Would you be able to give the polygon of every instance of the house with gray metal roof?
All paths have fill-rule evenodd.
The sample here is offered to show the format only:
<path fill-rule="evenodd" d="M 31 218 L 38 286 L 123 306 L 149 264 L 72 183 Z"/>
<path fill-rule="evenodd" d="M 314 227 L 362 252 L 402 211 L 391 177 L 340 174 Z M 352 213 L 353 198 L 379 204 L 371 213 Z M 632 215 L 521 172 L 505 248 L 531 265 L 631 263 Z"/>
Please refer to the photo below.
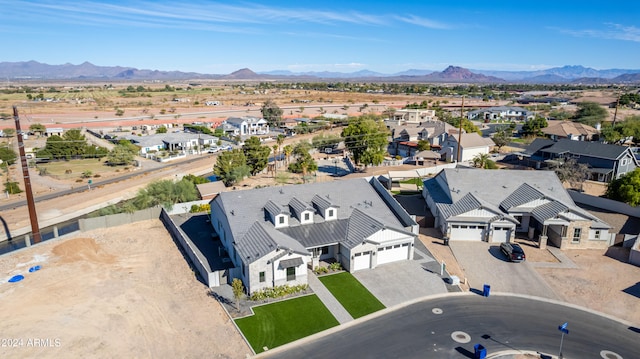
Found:
<path fill-rule="evenodd" d="M 406 212 L 377 179 L 361 179 L 222 192 L 210 202 L 212 227 L 219 238 L 234 266 L 227 277 L 229 281 L 239 277 L 249 293 L 279 285 L 307 284 L 307 269 L 317 267 L 321 261 L 338 261 L 348 271 L 371 269 L 383 264 L 412 258 L 414 241 L 418 233 L 418 226 L 414 219 Z"/>
<path fill-rule="evenodd" d="M 224 123 L 237 129 L 240 136 L 264 135 L 269 133 L 269 127 L 268 123 L 265 119 L 261 118 L 251 117 L 229 117 Z"/>
<path fill-rule="evenodd" d="M 535 139 L 521 154 L 524 158 L 524 162 L 530 166 L 538 169 L 542 169 L 548 167 L 552 164 L 561 163 L 569 159 L 573 159 L 579 163 L 585 164 L 589 167 L 590 175 L 590 180 L 605 182 L 609 182 L 620 177 L 625 174 L 634 171 L 639 165 L 638 161 L 635 156 L 630 147 L 596 142 L 576 141 L 565 139 L 560 139 L 556 141 L 547 139 Z"/>
<path fill-rule="evenodd" d="M 550 171 L 502 170 L 487 170 L 471 168 L 445 169 L 434 177 L 424 182 L 423 195 L 427 204 L 435 218 L 435 227 L 441 230 L 445 239 L 455 241 L 484 241 L 496 243 L 512 241 L 517 232 L 537 240 L 542 249 L 549 243 L 562 249 L 587 248 L 605 248 L 612 244 L 614 236 L 609 231 L 611 227 L 600 219 L 577 206 L 573 201 L 554 172 Z"/>

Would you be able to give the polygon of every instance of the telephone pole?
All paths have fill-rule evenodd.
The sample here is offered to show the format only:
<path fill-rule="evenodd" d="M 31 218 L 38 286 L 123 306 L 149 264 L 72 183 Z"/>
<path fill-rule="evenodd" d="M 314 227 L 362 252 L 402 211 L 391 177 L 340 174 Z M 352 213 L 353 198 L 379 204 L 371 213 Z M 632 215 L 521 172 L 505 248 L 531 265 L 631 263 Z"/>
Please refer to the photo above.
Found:
<path fill-rule="evenodd" d="M 29 170 L 24 145 L 23 136 L 20 125 L 17 106 L 13 106 L 13 114 L 15 122 L 19 152 L 27 200 L 27 205 L 29 213 L 33 239 L 33 243 L 37 243 L 41 242 L 41 238 L 33 194 L 30 181 Z"/>

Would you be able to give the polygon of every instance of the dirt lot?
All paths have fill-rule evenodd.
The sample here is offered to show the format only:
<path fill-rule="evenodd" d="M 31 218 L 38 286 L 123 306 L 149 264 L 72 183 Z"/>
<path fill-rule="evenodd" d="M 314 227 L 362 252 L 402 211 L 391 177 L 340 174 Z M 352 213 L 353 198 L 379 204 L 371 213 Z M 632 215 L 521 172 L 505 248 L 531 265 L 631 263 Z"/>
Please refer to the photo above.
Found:
<path fill-rule="evenodd" d="M 1 357 L 8 358 L 40 357 L 45 358 L 111 357 L 116 358 L 199 358 L 203 357 L 224 358 L 244 358 L 250 351 L 221 307 L 208 293 L 206 287 L 200 283 L 159 220 L 150 220 L 132 225 L 86 232 L 72 238 L 46 243 L 11 255 L 0 257 L 0 275 L 5 278 L 0 285 L 2 339 L 13 338 L 13 347 L 0 348 Z M 23 274 L 25 279 L 17 283 L 8 283 L 7 279 L 17 274 Z M 41 270 L 30 273 L 27 269 L 40 264 Z"/>

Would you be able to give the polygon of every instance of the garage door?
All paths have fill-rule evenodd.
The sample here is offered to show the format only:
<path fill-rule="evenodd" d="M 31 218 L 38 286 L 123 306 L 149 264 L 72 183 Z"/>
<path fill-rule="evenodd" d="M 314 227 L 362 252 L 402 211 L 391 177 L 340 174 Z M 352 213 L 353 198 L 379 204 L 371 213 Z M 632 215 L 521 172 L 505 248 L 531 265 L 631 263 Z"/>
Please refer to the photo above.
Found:
<path fill-rule="evenodd" d="M 509 227 L 494 227 L 493 230 L 492 242 L 501 243 L 503 242 L 507 242 L 510 237 L 511 232 L 511 228 Z"/>
<path fill-rule="evenodd" d="M 451 240 L 458 240 L 479 241 L 483 241 L 484 239 L 485 226 L 467 225 L 451 225 Z"/>
<path fill-rule="evenodd" d="M 365 251 L 367 252 L 357 253 L 354 256 L 354 261 L 353 270 L 355 271 L 363 269 L 370 269 L 371 251 Z"/>
<path fill-rule="evenodd" d="M 377 265 L 408 259 L 409 247 L 408 242 L 403 244 L 399 244 L 382 247 L 377 248 Z"/>

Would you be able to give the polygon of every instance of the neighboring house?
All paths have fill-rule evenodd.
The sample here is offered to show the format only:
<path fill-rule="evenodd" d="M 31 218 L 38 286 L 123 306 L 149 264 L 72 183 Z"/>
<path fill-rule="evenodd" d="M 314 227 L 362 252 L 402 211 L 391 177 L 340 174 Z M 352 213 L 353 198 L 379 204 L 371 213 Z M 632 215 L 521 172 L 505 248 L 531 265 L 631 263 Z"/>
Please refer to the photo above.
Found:
<path fill-rule="evenodd" d="M 222 181 L 214 181 L 206 183 L 198 184 L 197 183 L 196 187 L 200 196 L 200 199 L 205 200 L 210 200 L 216 197 L 220 192 L 224 191 L 226 187 Z"/>
<path fill-rule="evenodd" d="M 414 155 L 416 151 L 418 141 L 423 140 L 429 142 L 431 149 L 435 150 L 439 150 L 447 138 L 450 133 L 457 133 L 457 129 L 449 124 L 438 120 L 432 120 L 415 124 L 411 123 L 391 121 L 386 121 L 385 124 L 390 131 L 392 140 L 388 147 L 388 152 L 392 155 L 399 155 L 403 157 L 410 157 Z"/>
<path fill-rule="evenodd" d="M 599 130 L 591 126 L 575 122 L 569 121 L 548 120 L 548 126 L 540 131 L 553 140 L 566 139 L 580 141 L 588 141 L 597 140 L 599 136 Z"/>
<path fill-rule="evenodd" d="M 442 145 L 441 153 L 446 161 L 451 162 L 457 161 L 461 162 L 470 161 L 479 154 L 489 154 L 491 149 L 496 145 L 491 138 L 483 137 L 476 133 L 462 133 L 461 135 L 455 134 L 456 135 L 450 134 Z M 458 147 L 460 148 L 460 157 L 458 157 Z M 460 137 L 460 146 L 458 146 L 459 137 Z"/>
<path fill-rule="evenodd" d="M 524 158 L 524 162 L 530 166 L 539 169 L 547 167 L 551 164 L 562 162 L 568 159 L 575 159 L 578 163 L 582 163 L 588 165 L 591 173 L 590 179 L 595 181 L 606 182 L 616 179 L 638 167 L 638 161 L 629 147 L 617 145 L 594 142 L 574 141 L 566 139 L 561 139 L 557 141 L 546 139 L 535 139 L 521 154 Z"/>
<path fill-rule="evenodd" d="M 279 122 L 279 126 L 282 128 L 290 130 L 294 129 L 298 124 L 298 123 L 295 119 L 291 118 L 284 118 Z"/>
<path fill-rule="evenodd" d="M 612 236 L 609 232 L 610 226 L 588 212 L 578 207 L 571 198 L 554 172 L 544 171 L 511 170 L 507 171 L 463 168 L 445 169 L 434 177 L 424 182 L 423 196 L 435 219 L 435 225 L 443 234 L 444 238 L 453 241 L 484 241 L 496 243 L 513 240 L 516 232 L 524 233 L 531 239 L 537 239 L 541 248 L 545 248 L 548 242 L 561 249 L 588 248 L 607 248 L 611 243 Z"/>
<path fill-rule="evenodd" d="M 307 283 L 307 267 L 317 268 L 320 261 L 338 261 L 349 272 L 372 268 L 387 263 L 413 258 L 413 245 L 418 232 L 418 225 L 389 193 L 377 179 L 372 178 L 287 186 L 271 187 L 248 190 L 222 192 L 210 202 L 212 225 L 234 266 L 227 277 L 229 282 L 234 278 L 240 278 L 249 293 L 278 285 Z"/>
<path fill-rule="evenodd" d="M 398 122 L 411 123 L 418 123 L 428 121 L 432 121 L 436 119 L 435 110 L 421 109 L 399 109 L 394 112 L 392 116 L 391 120 Z"/>
<path fill-rule="evenodd" d="M 54 136 L 52 135 L 62 136 L 64 132 L 64 129 L 62 128 L 46 128 L 44 135 L 47 137 Z"/>
<path fill-rule="evenodd" d="M 182 132 L 178 133 L 157 134 L 145 136 L 127 135 L 117 137 L 119 138 L 125 139 L 140 147 L 140 153 L 145 154 L 151 152 L 164 150 L 173 151 L 182 151 L 195 150 L 197 147 L 202 149 L 202 147 L 215 145 L 220 140 L 216 137 L 210 135 L 186 132 Z"/>
<path fill-rule="evenodd" d="M 525 121 L 534 118 L 535 114 L 522 107 L 508 106 L 499 106 L 469 111 L 466 117 L 470 120 L 489 121 L 494 120 Z"/>
<path fill-rule="evenodd" d="M 269 130 L 269 126 L 267 121 L 263 118 L 249 117 L 229 117 L 225 122 L 225 123 L 238 129 L 238 135 L 242 136 L 246 136 L 261 135 L 268 134 Z"/>

